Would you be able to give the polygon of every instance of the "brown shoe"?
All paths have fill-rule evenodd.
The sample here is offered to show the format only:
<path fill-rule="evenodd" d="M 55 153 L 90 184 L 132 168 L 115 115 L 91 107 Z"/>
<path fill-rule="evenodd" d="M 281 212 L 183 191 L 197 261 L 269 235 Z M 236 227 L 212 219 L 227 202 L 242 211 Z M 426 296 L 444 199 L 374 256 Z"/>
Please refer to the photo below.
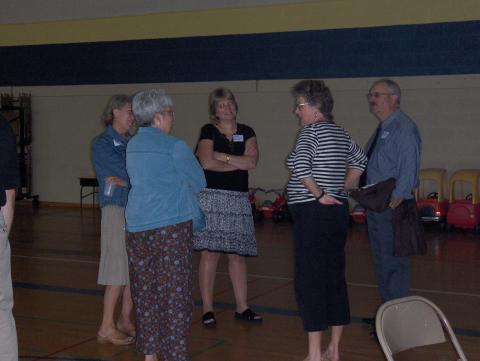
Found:
<path fill-rule="evenodd" d="M 116 330 L 114 330 L 107 335 L 103 335 L 99 333 L 97 333 L 97 340 L 98 342 L 103 344 L 110 343 L 116 345 L 127 345 L 131 344 L 136 340 L 132 337 L 126 335 Z"/>

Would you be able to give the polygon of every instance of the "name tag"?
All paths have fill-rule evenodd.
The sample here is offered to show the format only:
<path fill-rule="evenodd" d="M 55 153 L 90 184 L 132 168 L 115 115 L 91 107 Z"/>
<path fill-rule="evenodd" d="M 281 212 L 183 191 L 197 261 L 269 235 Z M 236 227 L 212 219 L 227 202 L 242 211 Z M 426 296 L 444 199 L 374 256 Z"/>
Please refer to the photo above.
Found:
<path fill-rule="evenodd" d="M 232 140 L 234 141 L 232 142 L 243 142 L 244 140 L 244 136 L 241 134 L 233 134 Z"/>

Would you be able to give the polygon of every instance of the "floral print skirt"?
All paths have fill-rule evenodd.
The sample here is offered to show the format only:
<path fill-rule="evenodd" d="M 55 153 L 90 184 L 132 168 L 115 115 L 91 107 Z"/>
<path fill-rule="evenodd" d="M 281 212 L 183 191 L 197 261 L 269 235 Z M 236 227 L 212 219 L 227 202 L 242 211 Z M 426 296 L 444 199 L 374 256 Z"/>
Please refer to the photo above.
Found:
<path fill-rule="evenodd" d="M 198 251 L 207 250 L 213 252 L 221 252 L 233 254 L 237 254 L 241 256 L 257 256 L 257 248 L 252 211 L 247 192 L 242 192 L 208 188 L 198 194 L 199 205 L 205 215 L 206 227 L 203 229 L 194 233 L 194 249 Z"/>
<path fill-rule="evenodd" d="M 163 361 L 187 361 L 187 340 L 192 319 L 193 299 L 192 293 L 193 285 L 192 260 L 192 222 L 188 221 L 178 224 L 141 232 L 129 232 L 127 236 L 127 248 L 129 263 L 131 289 L 135 312 L 137 336 L 136 347 L 138 351 L 146 355 L 158 354 Z"/>

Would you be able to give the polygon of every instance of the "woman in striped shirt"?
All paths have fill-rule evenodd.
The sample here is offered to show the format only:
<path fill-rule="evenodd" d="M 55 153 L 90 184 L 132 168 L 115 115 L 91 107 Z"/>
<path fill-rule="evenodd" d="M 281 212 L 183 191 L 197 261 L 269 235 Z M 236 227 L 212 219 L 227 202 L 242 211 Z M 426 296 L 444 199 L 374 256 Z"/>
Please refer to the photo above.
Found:
<path fill-rule="evenodd" d="M 293 215 L 294 229 L 295 282 L 295 291 L 299 312 L 308 336 L 308 355 L 305 361 L 339 361 L 339 344 L 344 325 L 350 323 L 350 315 L 345 274 L 345 256 L 344 247 L 346 239 L 349 215 L 346 189 L 354 187 L 366 166 L 367 159 L 364 153 L 352 140 L 345 130 L 333 122 L 333 98 L 329 89 L 321 80 L 304 80 L 295 85 L 291 91 L 295 99 L 294 111 L 300 122 L 301 126 L 295 146 L 288 157 L 287 165 L 292 173 L 287 187 L 289 209 Z M 331 326 L 331 340 L 325 352 L 321 353 L 321 342 L 322 332 Z"/>

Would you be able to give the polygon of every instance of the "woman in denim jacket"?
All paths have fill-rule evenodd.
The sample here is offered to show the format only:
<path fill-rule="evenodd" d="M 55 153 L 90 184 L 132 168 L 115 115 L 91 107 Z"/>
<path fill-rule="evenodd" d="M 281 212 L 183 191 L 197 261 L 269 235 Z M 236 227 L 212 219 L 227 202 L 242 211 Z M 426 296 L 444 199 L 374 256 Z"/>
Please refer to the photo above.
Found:
<path fill-rule="evenodd" d="M 187 339 L 191 323 L 193 302 L 192 237 L 192 220 L 196 219 L 199 209 L 196 196 L 207 185 L 202 169 L 190 149 L 184 141 L 170 135 L 174 116 L 172 99 L 159 89 L 153 89 L 141 92 L 134 96 L 132 106 L 139 131 L 130 141 L 127 148 L 127 169 L 131 184 L 126 210 L 127 236 L 127 248 L 131 281 L 132 294 L 135 309 L 137 336 L 136 349 L 145 355 L 145 361 L 156 361 L 159 354 L 162 360 L 177 361 L 187 361 Z"/>
<path fill-rule="evenodd" d="M 130 291 L 128 265 L 125 241 L 125 219 L 124 212 L 127 201 L 129 186 L 129 181 L 126 169 L 126 148 L 133 122 L 133 116 L 131 108 L 131 98 L 126 95 L 115 95 L 109 101 L 103 115 L 102 119 L 107 127 L 103 133 L 96 138 L 93 144 L 93 160 L 100 190 L 99 197 L 102 215 L 101 226 L 101 254 L 98 278 L 98 283 L 105 286 L 102 322 L 97 334 L 98 341 L 103 343 L 107 342 L 117 345 L 126 345 L 134 342 L 135 329 L 131 320 L 131 313 L 133 308 Z M 121 296 L 122 304 L 120 317 L 117 323 L 114 322 L 114 313 L 116 304 Z"/>

